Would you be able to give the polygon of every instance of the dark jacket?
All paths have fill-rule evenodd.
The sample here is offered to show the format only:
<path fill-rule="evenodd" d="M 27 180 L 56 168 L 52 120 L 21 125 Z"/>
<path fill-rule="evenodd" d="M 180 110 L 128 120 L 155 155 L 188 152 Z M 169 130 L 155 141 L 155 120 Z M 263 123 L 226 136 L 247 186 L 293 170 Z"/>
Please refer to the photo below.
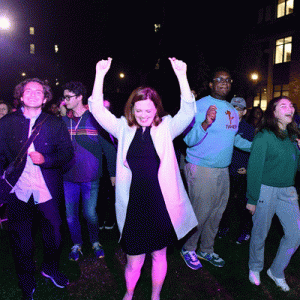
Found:
<path fill-rule="evenodd" d="M 66 116 L 63 118 L 68 128 L 72 141 L 74 147 L 75 155 L 72 162 L 69 164 L 72 166 L 68 172 L 64 176 L 64 181 L 75 182 L 89 182 L 97 180 L 102 176 L 102 158 L 104 153 L 107 163 L 108 172 L 110 177 L 116 177 L 116 150 L 109 137 L 108 133 L 102 128 L 89 111 L 85 111 L 81 118 L 77 122 L 73 119 Z"/>
<path fill-rule="evenodd" d="M 62 167 L 66 165 L 72 159 L 74 152 L 67 128 L 63 121 L 55 116 L 49 115 L 45 122 L 43 124 L 39 133 L 33 143 L 36 151 L 41 153 L 44 157 L 45 161 L 40 167 L 46 184 L 51 194 L 53 199 L 59 199 L 63 197 L 63 172 Z M 11 114 L 7 115 L 0 120 L 0 174 L 2 175 L 4 170 L 17 156 L 21 148 L 28 139 L 29 128 L 30 120 L 25 118 L 21 110 L 19 110 Z M 7 177 L 8 181 L 14 186 L 23 172 L 26 163 L 26 159 L 24 159 L 13 173 Z M 36 121 L 35 126 L 46 113 L 42 112 Z"/>
<path fill-rule="evenodd" d="M 246 152 L 234 147 L 233 152 L 232 161 L 231 159 L 231 164 L 229 167 L 229 171 L 230 175 L 237 176 L 239 175 L 238 170 L 238 169 L 243 168 L 243 167 L 247 169 L 248 162 L 250 154 L 249 152 Z M 239 134 L 242 138 L 247 139 L 247 140 L 252 142 L 254 138 L 255 132 L 255 128 L 244 120 L 243 118 L 239 124 L 239 128 L 237 134 Z"/>

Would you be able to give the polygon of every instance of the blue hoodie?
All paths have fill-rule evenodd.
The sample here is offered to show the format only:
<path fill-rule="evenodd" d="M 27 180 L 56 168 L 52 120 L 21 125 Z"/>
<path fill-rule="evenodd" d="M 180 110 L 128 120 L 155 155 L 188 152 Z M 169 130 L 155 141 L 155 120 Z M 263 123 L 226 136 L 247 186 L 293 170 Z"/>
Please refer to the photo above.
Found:
<path fill-rule="evenodd" d="M 223 168 L 228 167 L 231 162 L 232 155 L 234 146 L 245 151 L 250 151 L 251 143 L 237 134 L 239 123 L 239 118 L 237 110 L 232 105 L 226 101 L 216 99 L 211 96 L 206 96 L 196 102 L 197 108 L 197 113 L 195 118 L 193 127 L 185 137 L 184 140 L 188 147 L 187 152 L 186 160 L 193 164 L 205 167 L 216 168 Z M 216 119 L 208 129 L 205 132 L 201 124 L 205 120 L 207 111 L 211 105 L 215 105 L 217 109 Z"/>

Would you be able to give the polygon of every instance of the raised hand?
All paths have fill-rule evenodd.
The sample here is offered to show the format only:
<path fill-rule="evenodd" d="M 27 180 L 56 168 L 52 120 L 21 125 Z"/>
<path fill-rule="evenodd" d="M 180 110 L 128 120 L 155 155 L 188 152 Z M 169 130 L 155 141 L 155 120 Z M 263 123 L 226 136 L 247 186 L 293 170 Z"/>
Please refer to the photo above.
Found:
<path fill-rule="evenodd" d="M 208 127 L 210 127 L 213 122 L 214 122 L 216 118 L 217 108 L 215 105 L 211 105 L 208 109 L 206 114 L 206 118 L 202 124 L 202 128 L 206 131 Z"/>
<path fill-rule="evenodd" d="M 215 105 L 211 105 L 207 111 L 206 116 L 205 122 L 209 125 L 210 125 L 214 122 L 216 118 L 217 108 Z"/>
<path fill-rule="evenodd" d="M 170 61 L 173 69 L 177 77 L 179 77 L 183 75 L 186 75 L 187 70 L 187 66 L 184 62 L 173 57 L 174 58 L 169 58 Z"/>
<path fill-rule="evenodd" d="M 109 69 L 110 69 L 112 58 L 108 58 L 107 60 L 102 60 L 97 63 L 96 67 L 96 71 L 97 75 L 100 75 L 105 76 Z"/>

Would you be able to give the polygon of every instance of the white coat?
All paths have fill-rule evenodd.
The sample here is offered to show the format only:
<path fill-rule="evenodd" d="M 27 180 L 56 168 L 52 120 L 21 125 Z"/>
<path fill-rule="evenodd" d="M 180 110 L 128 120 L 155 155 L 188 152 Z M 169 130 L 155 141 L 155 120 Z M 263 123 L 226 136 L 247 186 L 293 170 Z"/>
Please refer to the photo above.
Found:
<path fill-rule="evenodd" d="M 160 164 L 158 172 L 158 178 L 160 186 L 169 215 L 178 239 L 182 238 L 198 224 L 197 220 L 182 181 L 173 145 L 173 139 L 182 133 L 191 122 L 195 114 L 196 109 L 194 97 L 187 100 L 181 99 L 181 107 L 177 114 L 173 117 L 169 116 L 164 117 L 161 123 L 157 126 L 152 126 L 150 133 L 157 153 L 160 159 Z M 129 127 L 125 117 L 117 118 L 107 110 L 100 109 L 102 102 L 93 100 L 90 96 L 89 103 L 90 111 L 101 126 L 118 139 L 117 163 L 116 178 L 116 213 L 117 221 L 121 236 L 124 227 L 129 199 L 130 186 L 131 186 L 132 173 L 126 160 L 128 150 L 137 130 L 136 126 Z"/>

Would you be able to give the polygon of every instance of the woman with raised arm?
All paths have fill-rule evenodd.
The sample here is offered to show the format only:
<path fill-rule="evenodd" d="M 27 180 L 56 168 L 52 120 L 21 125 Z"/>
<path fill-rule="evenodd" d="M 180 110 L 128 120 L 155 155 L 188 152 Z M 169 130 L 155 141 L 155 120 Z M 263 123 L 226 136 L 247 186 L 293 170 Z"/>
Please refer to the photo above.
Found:
<path fill-rule="evenodd" d="M 125 105 L 125 117 L 117 118 L 108 111 L 103 105 L 103 80 L 110 67 L 112 58 L 98 62 L 96 72 L 93 94 L 89 101 L 90 110 L 98 122 L 110 133 L 118 139 L 116 186 L 116 213 L 118 226 L 121 236 L 120 241 L 123 249 L 127 255 L 127 262 L 125 271 L 126 289 L 125 300 L 132 299 L 135 287 L 139 277 L 147 253 L 151 253 L 152 259 L 152 300 L 160 300 L 160 293 L 167 271 L 166 249 L 176 239 L 181 239 L 198 224 L 183 184 L 177 162 L 172 140 L 181 133 L 191 122 L 195 113 L 195 100 L 190 89 L 186 74 L 187 68 L 185 63 L 174 58 L 169 59 L 179 82 L 181 93 L 181 108 L 173 118 L 165 115 L 160 97 L 155 90 L 149 87 L 140 87 L 133 91 Z"/>
<path fill-rule="evenodd" d="M 250 282 L 256 285 L 260 285 L 260 273 L 263 269 L 264 265 L 264 253 L 265 243 L 271 224 L 274 214 L 277 215 L 283 227 L 284 235 L 281 240 L 277 254 L 271 266 L 267 271 L 268 276 L 285 292 L 289 291 L 290 289 L 285 280 L 284 271 L 288 264 L 292 256 L 299 246 L 300 242 L 300 215 L 297 192 L 294 186 L 295 182 L 295 177 L 299 164 L 299 159 L 300 133 L 294 120 L 295 107 L 289 98 L 283 96 L 271 100 L 265 112 L 263 120 L 258 132 L 253 142 L 247 170 L 247 208 L 253 216 L 253 225 L 250 243 L 249 268 L 249 278 Z"/>

